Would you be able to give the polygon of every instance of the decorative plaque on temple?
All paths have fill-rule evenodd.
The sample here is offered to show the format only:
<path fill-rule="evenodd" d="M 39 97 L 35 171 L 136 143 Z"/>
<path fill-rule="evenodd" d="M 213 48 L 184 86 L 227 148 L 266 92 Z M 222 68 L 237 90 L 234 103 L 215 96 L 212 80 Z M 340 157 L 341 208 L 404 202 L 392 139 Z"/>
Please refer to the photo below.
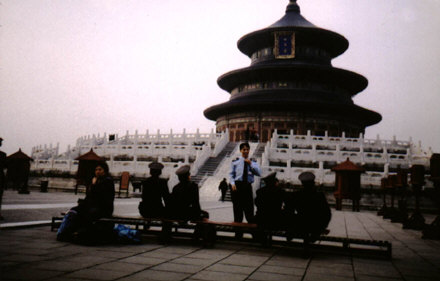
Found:
<path fill-rule="evenodd" d="M 295 33 L 293 32 L 276 32 L 274 33 L 275 43 L 274 52 L 275 58 L 283 59 L 287 59 L 294 58 L 295 56 Z"/>

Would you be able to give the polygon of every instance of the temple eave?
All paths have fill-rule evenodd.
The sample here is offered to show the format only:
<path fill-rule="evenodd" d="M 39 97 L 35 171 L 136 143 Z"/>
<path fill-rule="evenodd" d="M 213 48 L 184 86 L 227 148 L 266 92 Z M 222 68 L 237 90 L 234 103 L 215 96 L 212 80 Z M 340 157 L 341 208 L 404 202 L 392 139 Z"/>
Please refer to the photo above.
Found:
<path fill-rule="evenodd" d="M 269 81 L 279 81 L 284 80 L 289 81 L 293 78 L 300 79 L 308 78 L 309 79 L 327 81 L 333 83 L 339 83 L 348 89 L 353 95 L 365 89 L 368 84 L 368 80 L 360 74 L 342 69 L 325 66 L 312 66 L 305 64 L 287 64 L 285 65 L 260 65 L 243 68 L 231 71 L 220 76 L 217 81 L 218 85 L 223 89 L 230 92 L 237 86 L 247 83 Z"/>
<path fill-rule="evenodd" d="M 263 110 L 271 112 L 274 114 L 279 113 L 290 113 L 297 114 L 299 113 L 308 115 L 323 114 L 330 116 L 334 116 L 335 119 L 342 118 L 349 118 L 357 121 L 365 126 L 368 126 L 376 124 L 381 121 L 382 117 L 379 113 L 354 105 L 329 104 L 321 103 L 292 102 L 268 101 L 256 101 L 252 102 L 246 101 L 239 101 L 237 102 L 228 102 L 212 106 L 208 108 L 204 111 L 204 115 L 209 119 L 214 121 L 222 116 L 239 113 L 253 113 L 260 114 Z"/>

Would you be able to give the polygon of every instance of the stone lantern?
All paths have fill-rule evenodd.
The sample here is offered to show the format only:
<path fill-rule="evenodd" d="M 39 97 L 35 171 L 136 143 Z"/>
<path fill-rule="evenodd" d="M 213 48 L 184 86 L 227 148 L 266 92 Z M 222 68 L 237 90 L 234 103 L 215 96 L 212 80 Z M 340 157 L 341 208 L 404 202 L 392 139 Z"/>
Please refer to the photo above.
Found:
<path fill-rule="evenodd" d="M 406 222 L 408 218 L 407 205 L 406 196 L 406 192 L 408 184 L 408 170 L 406 169 L 402 169 L 399 165 L 397 172 L 397 180 L 396 185 L 397 191 L 400 195 L 400 199 L 398 201 L 398 208 L 397 210 L 391 219 L 392 222 L 398 222 L 402 223 Z"/>
<path fill-rule="evenodd" d="M 342 199 L 351 199 L 353 204 L 352 209 L 354 211 L 359 211 L 360 207 L 361 189 L 361 182 L 360 177 L 361 173 L 365 172 L 364 168 L 356 165 L 347 158 L 346 161 L 339 164 L 330 170 L 335 171 L 336 175 L 335 184 L 336 182 L 336 190 L 334 194 L 336 201 L 336 209 L 341 211 L 342 207 Z"/>
<path fill-rule="evenodd" d="M 388 192 L 391 196 L 391 206 L 385 209 L 385 211 L 383 215 L 384 219 L 390 219 L 394 217 L 397 212 L 397 210 L 394 205 L 395 200 L 395 194 L 397 182 L 397 175 L 388 175 L 387 185 L 385 187 L 385 193 L 387 193 Z"/>
<path fill-rule="evenodd" d="M 411 183 L 415 200 L 415 208 L 414 212 L 408 220 L 403 224 L 403 228 L 407 228 L 411 229 L 422 230 L 425 226 L 425 220 L 423 216 L 420 211 L 420 197 L 422 188 L 425 183 L 425 169 L 423 165 L 413 165 L 410 170 L 411 172 Z"/>
<path fill-rule="evenodd" d="M 29 194 L 28 186 L 28 182 L 30 169 L 30 161 L 34 160 L 20 150 L 12 154 L 7 157 L 7 179 L 8 183 L 12 184 L 14 189 L 18 189 L 18 193 L 23 194 Z"/>
<path fill-rule="evenodd" d="M 386 197 L 386 191 L 388 184 L 388 178 L 385 177 L 381 179 L 381 190 L 383 198 L 383 203 L 382 207 L 378 210 L 377 215 L 380 216 L 384 216 L 385 213 L 388 207 L 387 208 Z"/>
<path fill-rule="evenodd" d="M 99 156 L 95 153 L 94 154 L 93 149 L 90 150 L 90 151 L 74 159 L 79 161 L 78 166 L 77 178 L 77 182 L 75 188 L 75 194 L 77 194 L 78 186 L 83 185 L 88 187 L 91 183 L 92 179 L 94 176 L 94 172 L 96 167 L 99 162 L 105 161 L 105 159 Z"/>
<path fill-rule="evenodd" d="M 430 169 L 431 175 L 430 180 L 434 183 L 435 193 L 435 197 L 434 199 L 436 203 L 438 210 L 437 216 L 433 222 L 423 230 L 423 238 L 434 239 L 440 239 L 440 154 L 435 153 L 431 156 L 430 163 Z"/>

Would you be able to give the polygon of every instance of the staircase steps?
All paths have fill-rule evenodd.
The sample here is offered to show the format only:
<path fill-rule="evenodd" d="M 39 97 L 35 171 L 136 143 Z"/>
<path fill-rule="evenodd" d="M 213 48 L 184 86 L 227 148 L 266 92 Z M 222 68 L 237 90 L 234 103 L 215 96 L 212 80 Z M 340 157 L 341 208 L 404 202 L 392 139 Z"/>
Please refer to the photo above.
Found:
<path fill-rule="evenodd" d="M 237 144 L 233 142 L 229 142 L 221 152 L 215 157 L 210 157 L 199 170 L 197 174 L 196 175 L 191 177 L 191 180 L 196 183 L 200 186 L 203 182 L 202 182 L 205 178 L 205 176 L 213 176 L 219 165 L 225 157 L 229 156 L 233 151 L 235 148 Z"/>

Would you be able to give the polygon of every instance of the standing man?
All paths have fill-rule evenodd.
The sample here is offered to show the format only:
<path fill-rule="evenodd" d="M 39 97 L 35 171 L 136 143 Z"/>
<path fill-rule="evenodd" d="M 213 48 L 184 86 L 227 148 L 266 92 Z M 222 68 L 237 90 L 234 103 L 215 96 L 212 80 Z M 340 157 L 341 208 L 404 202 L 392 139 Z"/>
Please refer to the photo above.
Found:
<path fill-rule="evenodd" d="M 254 181 L 254 176 L 260 176 L 261 172 L 260 168 L 257 162 L 249 159 L 250 145 L 246 142 L 240 144 L 239 148 L 242 156 L 232 162 L 230 174 L 231 194 L 233 204 L 234 222 L 242 222 L 244 214 L 248 223 L 254 223 L 254 212 L 253 197 L 252 184 Z M 236 233 L 236 238 L 242 238 L 242 233 Z"/>
<path fill-rule="evenodd" d="M 222 178 L 224 179 L 220 182 L 219 187 L 220 192 L 221 190 L 221 201 L 224 202 L 224 201 L 228 187 L 229 187 L 227 181 L 226 183 L 226 178 Z"/>
<path fill-rule="evenodd" d="M 3 220 L 3 218 L 1 214 L 1 208 L 3 192 L 5 188 L 6 182 L 4 172 L 5 167 L 6 169 L 6 153 L 5 153 L 2 151 L 0 151 L 0 220 Z M 0 136 L 0 147 L 2 146 L 2 142 L 3 140 Z"/>

